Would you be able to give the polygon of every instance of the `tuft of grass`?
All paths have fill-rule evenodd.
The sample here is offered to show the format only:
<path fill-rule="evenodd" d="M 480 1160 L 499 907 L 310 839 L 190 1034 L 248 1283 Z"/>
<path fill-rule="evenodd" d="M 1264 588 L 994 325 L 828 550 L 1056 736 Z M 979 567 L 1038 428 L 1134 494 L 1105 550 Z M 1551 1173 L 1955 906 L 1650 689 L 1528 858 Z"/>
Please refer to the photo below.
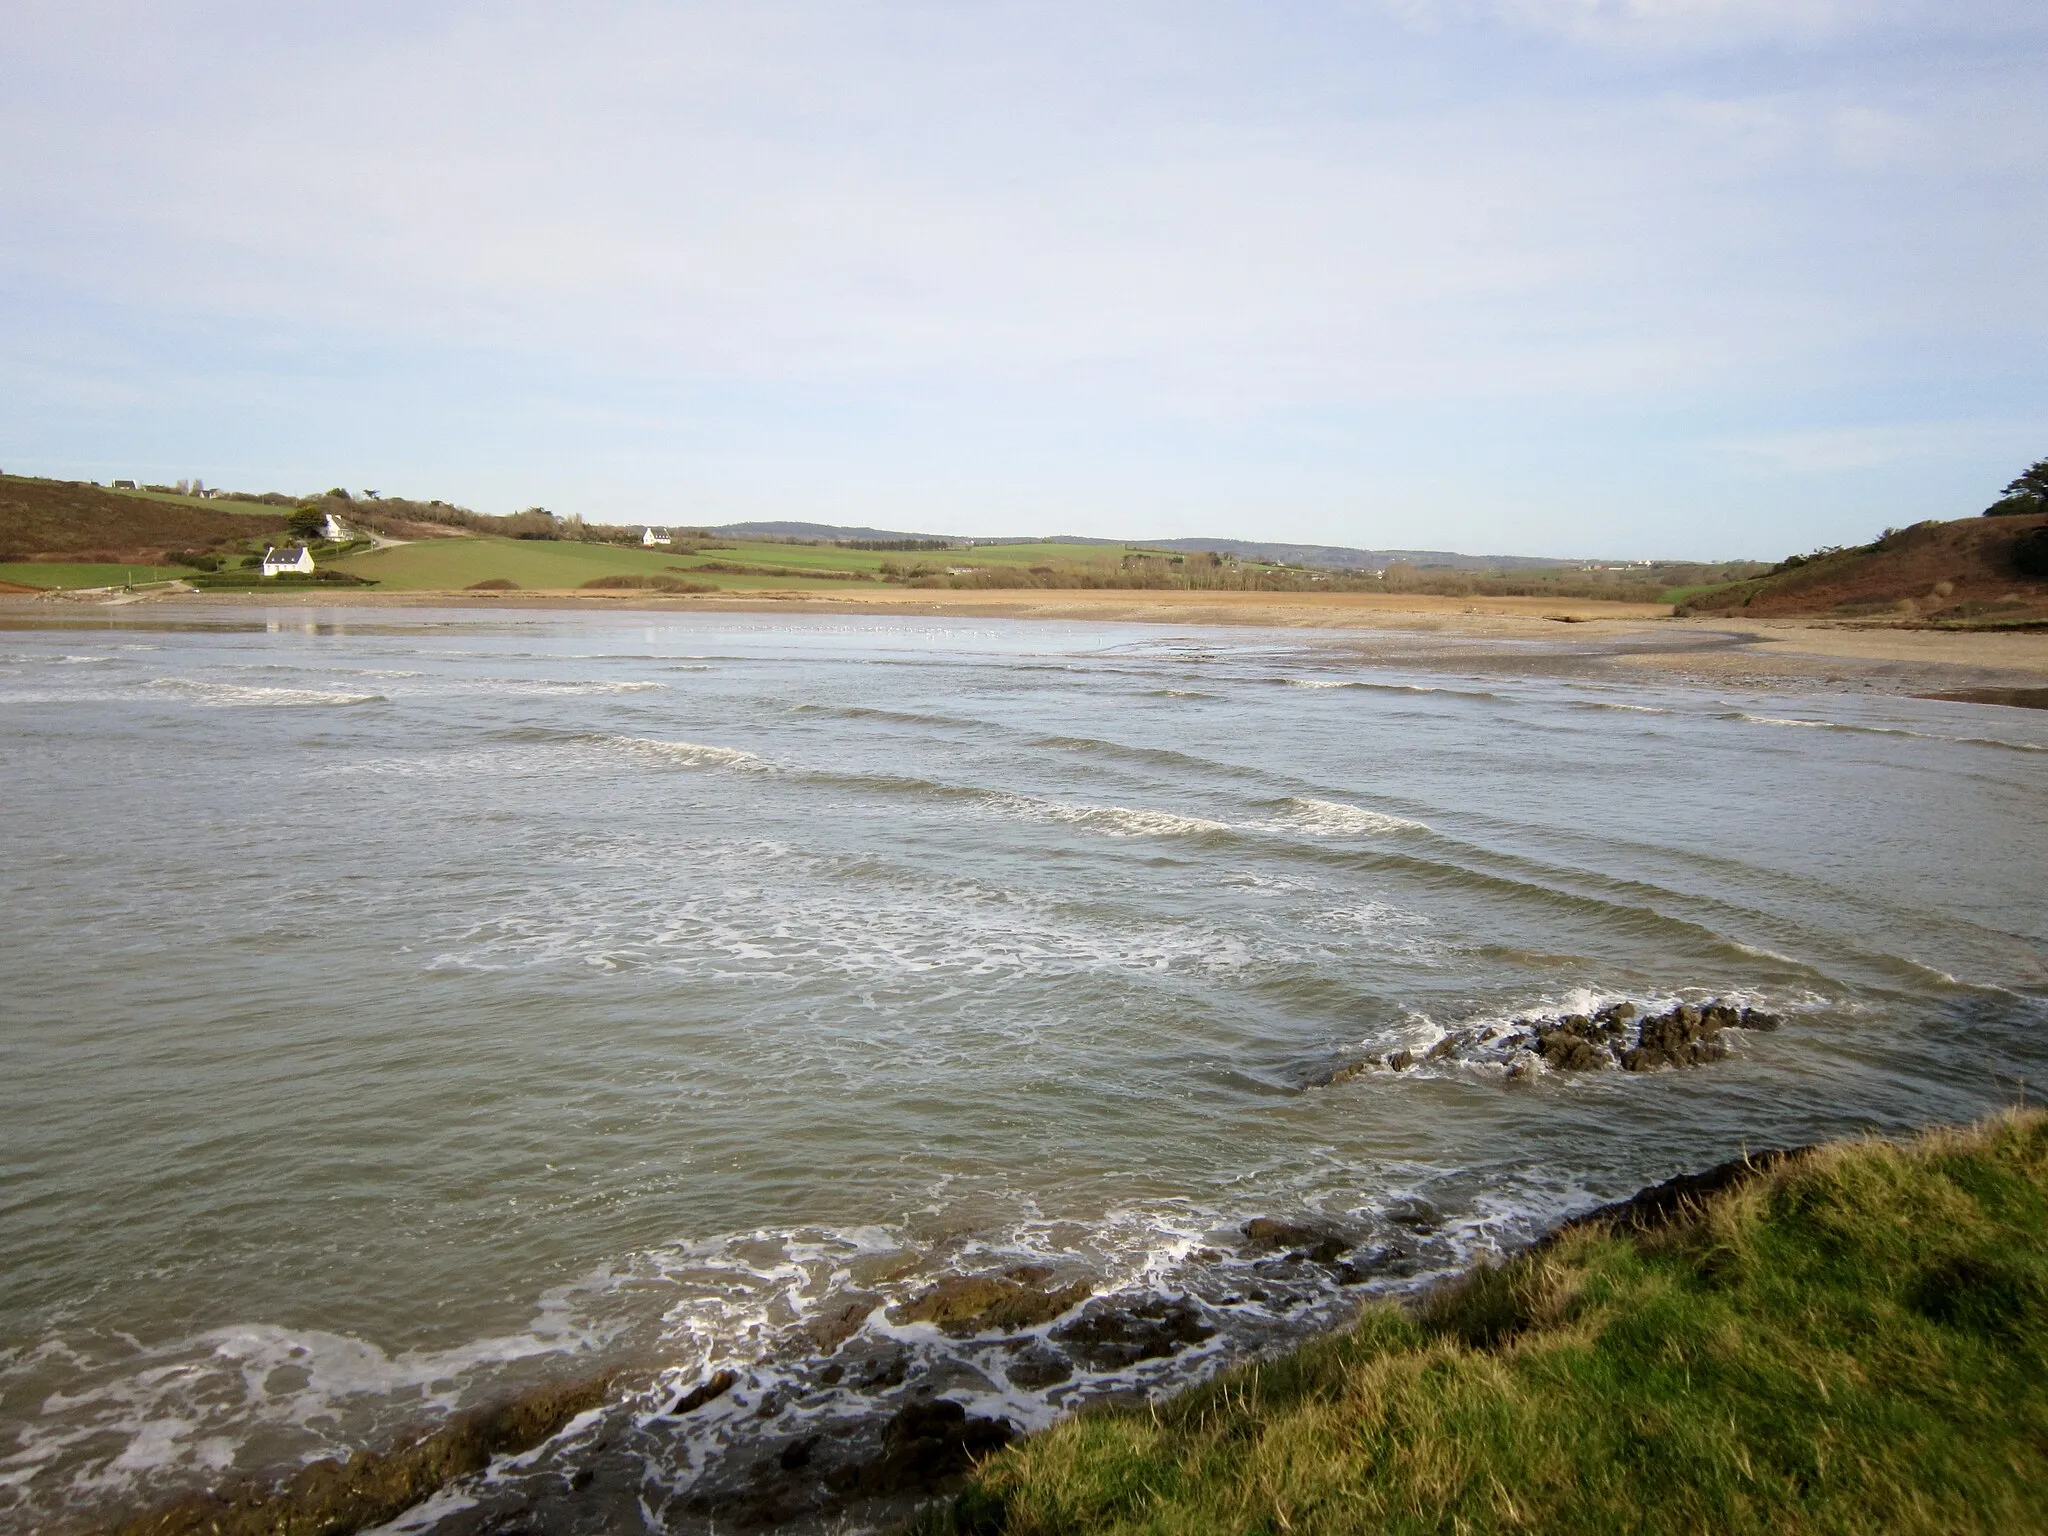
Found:
<path fill-rule="evenodd" d="M 912 1525 L 921 1535 L 1051 1536 L 1055 1533 L 1301 1533 L 1462 1531 L 1982 1532 L 2048 1529 L 2048 1115 L 2018 1112 L 1899 1144 L 1869 1141 L 1831 1145 L 1773 1165 L 1644 1232 L 1582 1225 L 1540 1249 L 1473 1272 L 1410 1307 L 1369 1305 L 1351 1330 L 1197 1388 L 1152 1410 L 1086 1412 L 991 1459 L 958 1498 Z"/>

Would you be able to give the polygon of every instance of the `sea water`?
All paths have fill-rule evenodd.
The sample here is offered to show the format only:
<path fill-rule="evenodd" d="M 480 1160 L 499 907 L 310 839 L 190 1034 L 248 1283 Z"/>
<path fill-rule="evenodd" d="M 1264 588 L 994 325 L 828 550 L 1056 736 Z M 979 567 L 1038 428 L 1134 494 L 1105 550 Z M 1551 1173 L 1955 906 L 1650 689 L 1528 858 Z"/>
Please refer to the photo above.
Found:
<path fill-rule="evenodd" d="M 695 1530 L 722 1458 L 924 1392 L 1030 1428 L 1094 1395 L 1162 1392 L 1654 1180 L 1756 1148 L 1976 1116 L 2048 1079 L 2048 715 L 1887 695 L 1687 683 L 1628 654 L 1706 639 L 1527 642 L 935 618 L 320 610 L 97 614 L 0 627 L 0 1515 L 8 1529 L 83 1529 L 171 1494 L 351 1450 L 538 1384 L 623 1367 L 614 1403 L 576 1428 L 637 1478 L 633 1519 Z M 1138 1363 L 1056 1359 L 1051 1340 L 957 1341 L 878 1306 L 842 1352 L 895 1364 L 825 1389 L 815 1319 L 850 1294 L 901 1304 L 945 1276 L 1028 1265 L 1106 1297 L 1172 1296 L 1202 1325 Z M 1692 1071 L 1563 1073 L 1459 1059 L 1359 1070 L 1462 1029 L 1550 1012 L 1717 997 L 1784 1019 Z M 1346 1272 L 1257 1258 L 1241 1231 L 1256 1216 L 1329 1224 L 1363 1257 Z M 413 1528 L 522 1494 L 518 1466 L 436 1500 Z M 700 1424 L 665 1416 L 675 1395 L 724 1366 L 742 1381 Z"/>

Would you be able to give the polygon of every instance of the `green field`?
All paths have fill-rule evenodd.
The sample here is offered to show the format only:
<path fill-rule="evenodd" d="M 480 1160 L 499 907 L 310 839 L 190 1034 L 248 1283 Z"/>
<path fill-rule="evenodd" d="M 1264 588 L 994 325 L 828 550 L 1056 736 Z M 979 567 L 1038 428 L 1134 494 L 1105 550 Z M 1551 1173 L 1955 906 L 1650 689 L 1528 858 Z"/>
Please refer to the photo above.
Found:
<path fill-rule="evenodd" d="M 457 591 L 487 580 L 508 580 L 527 590 L 569 590 L 606 576 L 671 576 L 728 590 L 845 590 L 863 585 L 823 573 L 858 573 L 878 579 L 884 561 L 907 567 L 1038 566 L 1118 568 L 1132 546 L 1008 545 L 934 552 L 904 553 L 750 541 L 667 549 L 542 540 L 474 537 L 421 540 L 328 562 L 332 567 L 373 580 L 390 591 Z M 761 568 L 745 574 L 704 569 L 717 563 Z"/>
<path fill-rule="evenodd" d="M 142 565 L 41 562 L 0 562 L 0 581 L 49 589 L 70 589 L 125 585 L 161 581 L 197 574 L 188 568 Z"/>
<path fill-rule="evenodd" d="M 1668 588 L 1660 593 L 1657 600 L 1664 603 L 1677 604 L 1703 593 L 1719 591 L 1737 583 L 1723 582 L 1709 583 Z"/>
<path fill-rule="evenodd" d="M 916 1524 L 921 1536 L 1138 1536 L 1411 1532 L 2000 1532 L 2048 1530 L 2048 1116 L 2029 1111 L 1899 1145 L 1851 1142 L 1790 1159 L 1643 1232 L 1581 1226 L 1548 1247 L 1473 1274 L 1411 1308 L 1370 1303 L 1354 1330 L 1218 1379 L 1157 1407 L 1083 1413 L 993 1458 L 962 1497 Z"/>
<path fill-rule="evenodd" d="M 289 509 L 255 503 L 237 501 L 225 498 L 211 499 L 179 495 L 175 493 L 107 488 L 111 494 L 168 505 L 199 510 L 247 515 L 279 516 Z"/>

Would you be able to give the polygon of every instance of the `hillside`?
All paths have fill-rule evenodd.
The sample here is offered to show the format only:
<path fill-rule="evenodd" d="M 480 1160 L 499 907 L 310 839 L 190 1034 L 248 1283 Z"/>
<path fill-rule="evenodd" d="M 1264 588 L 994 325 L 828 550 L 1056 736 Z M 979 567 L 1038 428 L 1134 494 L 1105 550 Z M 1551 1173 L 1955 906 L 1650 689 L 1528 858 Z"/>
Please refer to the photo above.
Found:
<path fill-rule="evenodd" d="M 0 562 L 59 560 L 71 563 L 122 562 L 144 565 L 162 564 L 167 551 L 210 551 L 284 529 L 284 516 L 266 507 L 230 512 L 204 502 L 180 497 L 109 491 L 89 484 L 0 475 Z"/>
<path fill-rule="evenodd" d="M 1478 556 L 1439 550 L 1383 549 L 1288 543 L 1227 538 L 1173 538 L 1144 541 L 1143 548 L 1181 553 L 1216 552 L 1261 563 L 1353 571 L 1382 570 L 1392 563 L 1465 571 L 1505 571 L 1570 566 L 1581 562 L 1545 557 L 1517 556 Z M 705 531 L 722 539 L 783 538 L 825 541 L 946 541 L 974 548 L 979 555 L 1010 545 L 1131 548 L 1127 541 L 1066 535 L 1043 538 L 983 538 L 786 521 L 723 524 Z"/>
<path fill-rule="evenodd" d="M 1890 530 L 1870 545 L 1793 557 L 1764 576 L 1694 595 L 1678 607 L 1681 614 L 1881 620 L 1939 626 L 1984 627 L 2048 624 L 2048 579 L 2021 568 L 2020 545 L 2027 538 L 2048 542 L 2048 515 L 1981 517 L 1917 524 L 1901 530 Z"/>
<path fill-rule="evenodd" d="M 2035 1111 L 1895 1145 L 1851 1142 L 1677 1181 L 1571 1227 L 1533 1252 L 1475 1271 L 1411 1308 L 1369 1303 L 1353 1329 L 1155 1405 L 1080 1414 L 988 1461 L 963 1495 L 916 1522 L 917 1536 L 1165 1536 L 1453 1531 L 1996 1532 L 2048 1529 L 2048 1121 Z"/>

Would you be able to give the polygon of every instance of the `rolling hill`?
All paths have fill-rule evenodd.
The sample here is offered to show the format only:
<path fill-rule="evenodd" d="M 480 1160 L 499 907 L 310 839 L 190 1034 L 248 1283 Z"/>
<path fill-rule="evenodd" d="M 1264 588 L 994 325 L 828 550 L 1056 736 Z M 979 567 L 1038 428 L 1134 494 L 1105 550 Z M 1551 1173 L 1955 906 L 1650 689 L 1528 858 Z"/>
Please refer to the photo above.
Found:
<path fill-rule="evenodd" d="M 150 493 L 110 491 L 90 484 L 0 475 L 0 562 L 57 561 L 76 564 L 121 562 L 142 565 L 164 564 L 167 551 L 209 551 L 281 531 L 286 519 L 274 509 L 256 506 L 234 511 L 222 510 L 227 504 Z"/>
<path fill-rule="evenodd" d="M 1994 628 L 2048 626 L 2048 579 L 2023 565 L 2022 541 L 2048 544 L 2048 515 L 1977 517 L 1945 522 L 1926 522 L 1887 532 L 1870 545 L 1822 551 L 1789 559 L 1764 576 L 1696 594 L 1679 605 L 1681 615 L 1856 619 L 1948 627 Z"/>

